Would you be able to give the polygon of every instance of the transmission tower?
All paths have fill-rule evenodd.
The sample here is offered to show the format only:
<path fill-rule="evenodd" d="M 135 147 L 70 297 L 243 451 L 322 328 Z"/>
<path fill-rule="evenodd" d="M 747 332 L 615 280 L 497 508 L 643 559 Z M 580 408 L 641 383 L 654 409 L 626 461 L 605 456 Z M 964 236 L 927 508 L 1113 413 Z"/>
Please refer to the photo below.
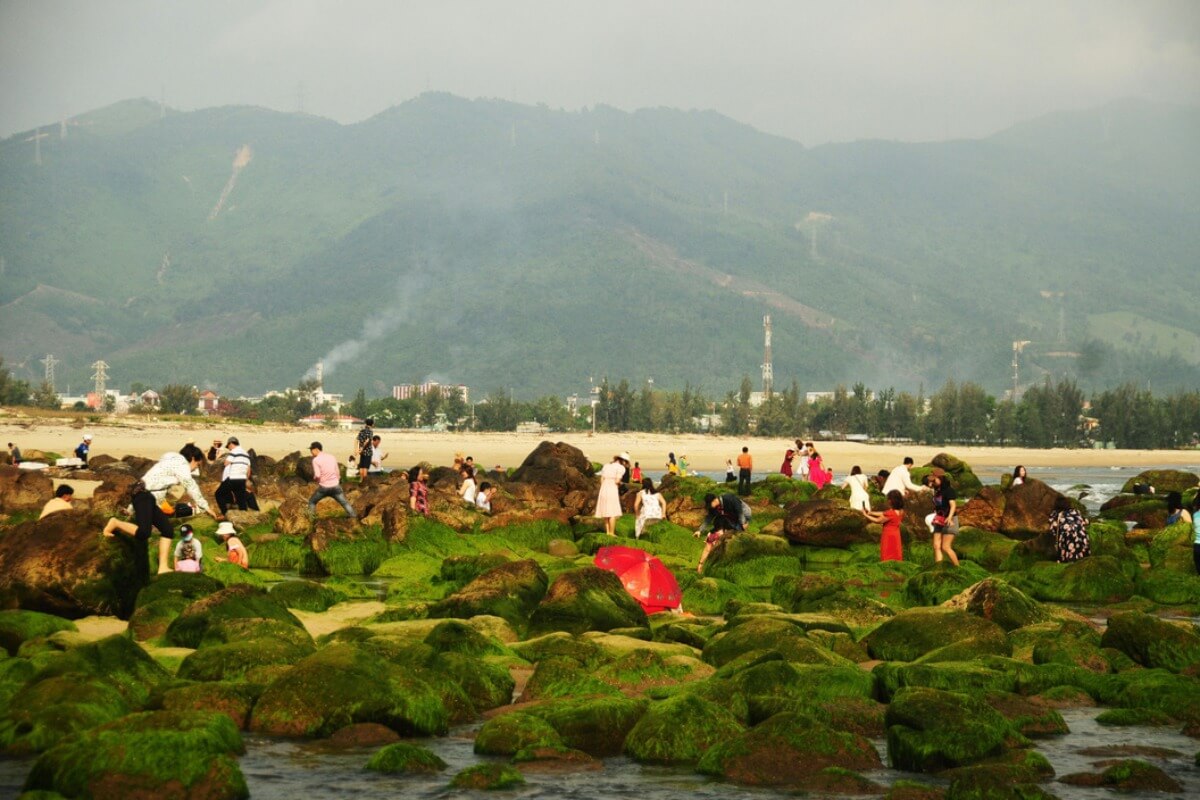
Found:
<path fill-rule="evenodd" d="M 771 319 L 769 315 L 763 316 L 764 337 L 765 341 L 764 352 L 764 361 L 762 365 L 762 380 L 764 397 L 770 398 L 772 392 L 773 372 L 771 344 Z"/>
<path fill-rule="evenodd" d="M 1012 359 L 1013 379 L 1013 384 L 1012 399 L 1014 402 L 1018 399 L 1019 389 L 1019 358 L 1025 347 L 1033 342 L 1026 340 L 1013 341 L 1012 347 L 1013 355 Z"/>
<path fill-rule="evenodd" d="M 98 360 L 91 365 L 95 371 L 92 377 L 95 383 L 95 394 L 102 403 L 106 393 L 107 370 L 109 365 L 102 360 Z"/>
<path fill-rule="evenodd" d="M 45 382 L 50 386 L 51 390 L 55 390 L 55 364 L 60 363 L 52 354 L 48 354 L 45 358 L 41 360 L 45 368 L 44 377 Z"/>

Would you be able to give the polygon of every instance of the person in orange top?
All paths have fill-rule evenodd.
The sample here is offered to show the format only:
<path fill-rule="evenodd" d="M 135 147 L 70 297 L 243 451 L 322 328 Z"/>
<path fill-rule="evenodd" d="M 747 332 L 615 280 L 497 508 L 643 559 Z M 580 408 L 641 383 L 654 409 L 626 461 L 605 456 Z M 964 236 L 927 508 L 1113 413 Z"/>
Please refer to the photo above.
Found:
<path fill-rule="evenodd" d="M 749 453 L 747 446 L 743 446 L 741 454 L 737 458 L 737 464 L 739 469 L 737 489 L 738 494 L 744 496 L 749 494 L 752 471 L 752 458 Z"/>
<path fill-rule="evenodd" d="M 227 547 L 228 558 L 217 557 L 215 561 L 225 561 L 240 566 L 245 569 L 249 569 L 248 554 L 244 545 L 238 537 L 232 523 L 225 521 L 219 524 L 216 533 L 217 540 Z"/>

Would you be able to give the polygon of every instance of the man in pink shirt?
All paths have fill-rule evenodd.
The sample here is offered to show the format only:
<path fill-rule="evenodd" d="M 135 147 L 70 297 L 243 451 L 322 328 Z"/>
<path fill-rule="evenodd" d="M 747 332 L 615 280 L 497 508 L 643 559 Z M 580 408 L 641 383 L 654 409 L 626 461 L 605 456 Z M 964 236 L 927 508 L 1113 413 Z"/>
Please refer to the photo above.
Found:
<path fill-rule="evenodd" d="M 325 497 L 331 497 L 338 501 L 352 519 L 356 517 L 355 511 L 347 500 L 340 485 L 340 469 L 337 459 L 330 454 L 324 453 L 321 443 L 313 441 L 310 446 L 314 479 L 318 484 L 317 489 L 309 499 L 309 514 L 314 516 L 317 503 Z"/>

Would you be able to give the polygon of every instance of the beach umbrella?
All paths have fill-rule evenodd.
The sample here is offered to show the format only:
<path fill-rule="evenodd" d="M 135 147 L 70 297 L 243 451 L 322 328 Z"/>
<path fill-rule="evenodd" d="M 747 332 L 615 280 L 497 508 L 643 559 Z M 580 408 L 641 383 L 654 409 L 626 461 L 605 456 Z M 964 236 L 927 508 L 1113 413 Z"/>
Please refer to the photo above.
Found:
<path fill-rule="evenodd" d="M 594 564 L 599 568 L 614 572 L 622 582 L 626 590 L 643 608 L 648 614 L 678 608 L 681 601 L 679 586 L 674 576 L 658 558 L 641 549 L 623 546 L 606 546 L 600 548 L 594 558 Z"/>

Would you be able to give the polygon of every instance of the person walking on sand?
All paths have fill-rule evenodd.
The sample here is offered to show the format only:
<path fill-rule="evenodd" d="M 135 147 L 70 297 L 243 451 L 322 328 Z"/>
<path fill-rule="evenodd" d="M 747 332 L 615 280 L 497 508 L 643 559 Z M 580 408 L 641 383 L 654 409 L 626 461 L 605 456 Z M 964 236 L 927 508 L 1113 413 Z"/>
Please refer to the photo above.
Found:
<path fill-rule="evenodd" d="M 741 453 L 737 458 L 737 465 L 739 469 L 737 487 L 737 494 L 742 496 L 749 495 L 750 489 L 753 462 L 747 446 L 743 446 Z"/>
<path fill-rule="evenodd" d="M 892 490 L 887 495 L 888 509 L 883 512 L 875 512 L 868 509 L 861 511 L 869 520 L 883 525 L 880 543 L 880 561 L 903 561 L 902 539 L 900 529 L 904 514 L 904 496 L 897 490 Z"/>
<path fill-rule="evenodd" d="M 703 566 L 715 545 L 728 535 L 745 530 L 752 516 L 749 506 L 736 495 L 729 492 L 718 497 L 711 493 L 705 495 L 704 501 L 706 510 L 706 517 L 700 528 L 693 535 L 697 537 L 705 536 L 705 545 L 696 568 L 699 575 L 703 572 Z"/>
<path fill-rule="evenodd" d="M 795 455 L 795 450 L 788 448 L 785 453 L 785 455 L 780 468 L 780 473 L 789 478 L 792 478 L 794 473 L 793 466 L 793 462 Z"/>
<path fill-rule="evenodd" d="M 371 460 L 373 452 L 372 442 L 374 418 L 366 418 L 364 422 L 364 427 L 357 433 L 355 453 L 357 458 L 358 473 L 360 482 L 365 481 L 371 466 Z"/>
<path fill-rule="evenodd" d="M 608 536 L 615 536 L 616 519 L 622 515 L 619 487 L 625 473 L 625 465 L 629 463 L 629 455 L 626 451 L 614 456 L 612 461 L 605 465 L 600 472 L 601 483 L 596 505 L 595 516 L 605 519 L 605 531 Z"/>
<path fill-rule="evenodd" d="M 219 519 L 219 515 L 212 511 L 195 481 L 193 475 L 204 461 L 204 453 L 195 444 L 186 444 L 179 453 L 170 452 L 163 455 L 133 487 L 129 511 L 135 519 L 132 523 L 113 517 L 106 523 L 103 533 L 107 538 L 123 532 L 143 544 L 149 539 L 152 528 L 159 530 L 158 574 L 170 572 L 169 562 L 174 531 L 171 521 L 160 507 L 168 491 L 177 486 L 182 486 L 198 510 Z M 140 571 L 145 562 L 139 558 L 137 562 Z"/>
<path fill-rule="evenodd" d="M 636 515 L 635 528 L 635 538 L 639 540 L 648 521 L 664 519 L 665 513 L 661 494 L 656 490 L 652 479 L 647 477 L 642 480 L 642 488 L 635 497 L 634 510 Z"/>
<path fill-rule="evenodd" d="M 926 517 L 926 522 L 932 533 L 935 562 L 941 562 L 945 555 L 955 567 L 959 566 L 959 561 L 952 547 L 954 538 L 958 531 L 957 510 L 957 495 L 949 480 L 942 469 L 936 467 L 927 479 L 928 484 L 933 492 L 934 513 Z"/>
<path fill-rule="evenodd" d="M 894 490 L 899 491 L 905 495 L 913 494 L 924 491 L 929 491 L 929 487 L 916 484 L 912 481 L 910 471 L 914 463 L 912 457 L 905 457 L 902 464 L 891 471 L 883 485 L 881 491 L 885 495 Z"/>
<path fill-rule="evenodd" d="M 870 497 L 868 491 L 869 477 L 862 472 L 860 465 L 852 466 L 851 472 L 843 482 L 843 486 L 850 489 L 849 505 L 852 510 L 870 511 Z"/>
<path fill-rule="evenodd" d="M 346 498 L 340 483 L 340 469 L 337 459 L 331 454 L 324 452 L 322 444 L 317 440 L 310 444 L 314 481 L 319 485 L 308 501 L 308 514 L 314 517 L 317 504 L 326 497 L 334 498 L 343 508 L 350 518 L 356 518 L 356 513 Z"/>
<path fill-rule="evenodd" d="M 236 534 L 236 530 L 231 522 L 226 521 L 219 524 L 215 534 L 219 542 L 226 546 L 227 558 L 215 557 L 216 562 L 227 561 L 248 570 L 249 566 L 248 552 L 240 539 Z"/>

